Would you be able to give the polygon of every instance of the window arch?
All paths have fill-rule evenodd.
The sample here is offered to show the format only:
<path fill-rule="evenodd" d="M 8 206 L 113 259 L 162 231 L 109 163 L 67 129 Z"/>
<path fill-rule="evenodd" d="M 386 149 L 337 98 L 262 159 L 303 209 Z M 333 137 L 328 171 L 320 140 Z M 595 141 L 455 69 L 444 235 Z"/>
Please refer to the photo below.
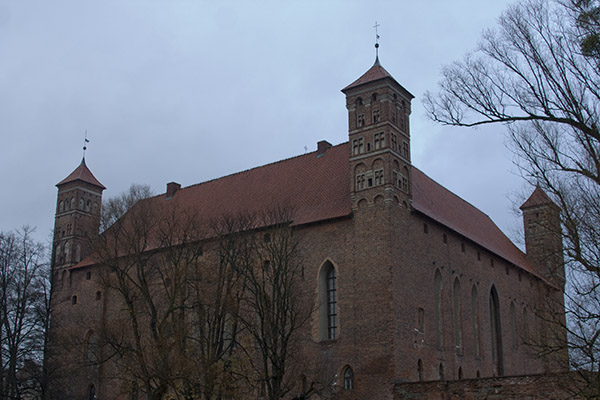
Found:
<path fill-rule="evenodd" d="M 475 285 L 473 285 L 471 293 L 471 314 L 472 320 L 473 336 L 474 352 L 476 357 L 480 357 L 480 328 L 478 298 L 478 293 L 477 289 Z"/>
<path fill-rule="evenodd" d="M 72 197 L 70 200 L 70 209 L 73 209 L 71 210 L 75 209 L 75 199 Z"/>
<path fill-rule="evenodd" d="M 335 267 L 329 260 L 322 265 L 319 277 L 319 340 L 332 340 L 337 338 L 338 334 L 337 279 L 337 273 Z"/>
<path fill-rule="evenodd" d="M 61 201 L 59 203 L 59 212 L 63 212 L 64 210 L 64 203 L 65 202 Z"/>
<path fill-rule="evenodd" d="M 419 382 L 423 381 L 423 364 L 421 359 L 418 359 L 417 366 L 417 377 Z"/>
<path fill-rule="evenodd" d="M 352 368 L 350 366 L 346 367 L 344 372 L 343 375 L 343 386 L 344 390 L 353 390 L 354 388 L 354 376 Z"/>
<path fill-rule="evenodd" d="M 84 208 L 84 202 L 83 198 L 80 198 L 79 201 L 79 209 L 83 210 Z"/>
<path fill-rule="evenodd" d="M 462 338 L 463 333 L 462 330 L 462 314 L 461 293 L 460 282 L 457 276 L 454 281 L 453 290 L 453 306 L 454 322 L 455 344 L 457 353 L 462 353 L 462 345 L 463 347 Z"/>
<path fill-rule="evenodd" d="M 502 336 L 501 327 L 501 321 L 499 299 L 495 286 L 491 287 L 489 300 L 490 318 L 490 324 L 492 344 L 492 358 L 495 371 L 498 376 L 504 376 L 503 365 Z"/>
<path fill-rule="evenodd" d="M 438 268 L 435 273 L 434 280 L 434 316 L 435 324 L 436 344 L 439 349 L 443 346 L 443 339 L 442 316 L 442 277 L 440 272 Z"/>
<path fill-rule="evenodd" d="M 90 384 L 88 391 L 88 399 L 91 400 L 96 400 L 96 392 L 94 384 Z"/>

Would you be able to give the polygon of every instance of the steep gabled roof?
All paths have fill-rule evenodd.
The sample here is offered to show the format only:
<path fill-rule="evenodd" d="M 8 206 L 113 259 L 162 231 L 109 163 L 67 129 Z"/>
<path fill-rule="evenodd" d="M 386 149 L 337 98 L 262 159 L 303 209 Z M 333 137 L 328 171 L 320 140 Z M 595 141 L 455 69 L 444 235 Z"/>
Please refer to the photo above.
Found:
<path fill-rule="evenodd" d="M 520 207 L 521 210 L 532 207 L 543 205 L 551 204 L 556 206 L 554 202 L 550 198 L 538 185 L 530 196 Z"/>
<path fill-rule="evenodd" d="M 266 210 L 271 206 L 289 206 L 294 212 L 294 226 L 350 216 L 352 212 L 350 199 L 351 181 L 349 161 L 350 148 L 347 142 L 328 149 L 325 154 L 313 152 L 180 189 L 168 200 L 165 193 L 143 201 L 148 205 L 163 208 L 172 205 L 191 209 L 199 213 L 206 223 L 228 214 L 233 215 L 241 213 L 259 213 Z M 434 181 L 418 169 L 412 167 L 412 207 L 418 212 L 445 226 L 511 263 L 537 276 L 536 272 L 523 253 L 502 232 L 487 215 Z M 88 258 L 77 266 L 91 265 L 93 261 Z"/>
<path fill-rule="evenodd" d="M 88 183 L 97 187 L 102 190 L 106 189 L 94 176 L 87 166 L 86 167 L 85 158 L 82 158 L 80 165 L 68 176 L 60 182 L 56 184 L 57 188 L 68 183 L 76 181 L 80 181 Z"/>

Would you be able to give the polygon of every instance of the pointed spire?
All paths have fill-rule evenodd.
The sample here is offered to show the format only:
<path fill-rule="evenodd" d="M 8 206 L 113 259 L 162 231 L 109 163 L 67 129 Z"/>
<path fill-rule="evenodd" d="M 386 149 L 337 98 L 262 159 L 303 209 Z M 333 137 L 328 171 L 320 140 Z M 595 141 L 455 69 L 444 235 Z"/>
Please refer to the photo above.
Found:
<path fill-rule="evenodd" d="M 58 187 L 71 182 L 78 181 L 82 181 L 97 187 L 102 190 L 106 189 L 94 176 L 87 166 L 85 162 L 85 157 L 83 157 L 81 162 L 79 166 L 67 177 L 55 185 Z"/>

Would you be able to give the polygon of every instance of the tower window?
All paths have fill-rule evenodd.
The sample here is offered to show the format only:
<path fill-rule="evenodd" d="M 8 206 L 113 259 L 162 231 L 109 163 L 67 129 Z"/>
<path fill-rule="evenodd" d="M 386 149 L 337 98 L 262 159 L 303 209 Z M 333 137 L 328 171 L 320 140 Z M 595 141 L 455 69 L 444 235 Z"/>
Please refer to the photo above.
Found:
<path fill-rule="evenodd" d="M 83 210 L 84 208 L 84 202 L 83 198 L 80 198 L 79 201 L 79 209 Z"/>
<path fill-rule="evenodd" d="M 365 174 L 358 174 L 356 177 L 356 191 L 361 190 L 365 188 Z"/>
<path fill-rule="evenodd" d="M 365 123 L 365 117 L 364 113 L 362 113 L 357 115 L 357 127 L 363 127 Z"/>
<path fill-rule="evenodd" d="M 91 278 L 91 272 L 89 271 L 87 272 L 86 273 L 86 280 L 90 280 Z"/>
<path fill-rule="evenodd" d="M 64 208 L 64 203 L 65 202 L 61 201 L 59 203 L 59 212 L 63 212 Z"/>
<path fill-rule="evenodd" d="M 385 147 L 385 132 L 374 133 L 374 146 L 375 150 Z"/>
<path fill-rule="evenodd" d="M 403 141 L 402 146 L 402 156 L 406 159 L 410 158 L 409 157 L 409 147 L 407 142 L 405 141 Z"/>
<path fill-rule="evenodd" d="M 77 296 L 75 295 L 73 295 L 71 299 L 71 301 L 72 305 L 78 304 L 77 303 Z"/>
<path fill-rule="evenodd" d="M 397 137 L 396 135 L 392 133 L 391 136 L 391 146 L 394 151 L 396 151 L 398 150 L 397 145 Z"/>
<path fill-rule="evenodd" d="M 384 171 L 383 169 L 379 169 L 374 172 L 375 181 L 375 185 L 383 185 L 384 181 Z"/>
<path fill-rule="evenodd" d="M 373 119 L 373 123 L 378 123 L 380 120 L 380 113 L 379 109 L 374 109 L 372 112 Z"/>

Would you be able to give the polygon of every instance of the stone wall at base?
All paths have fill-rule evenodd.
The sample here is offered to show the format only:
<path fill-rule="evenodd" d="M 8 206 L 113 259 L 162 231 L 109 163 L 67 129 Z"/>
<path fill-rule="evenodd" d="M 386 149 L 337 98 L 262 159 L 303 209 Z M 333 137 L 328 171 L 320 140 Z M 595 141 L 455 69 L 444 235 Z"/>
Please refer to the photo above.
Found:
<path fill-rule="evenodd" d="M 457 381 L 440 381 L 405 383 L 399 383 L 394 386 L 394 400 L 400 400 L 476 400 L 525 399 L 530 400 L 539 399 L 550 400 L 581 399 L 588 398 L 577 394 L 584 385 L 581 377 L 576 371 L 566 373 L 517 376 L 474 379 L 469 379 Z"/>

